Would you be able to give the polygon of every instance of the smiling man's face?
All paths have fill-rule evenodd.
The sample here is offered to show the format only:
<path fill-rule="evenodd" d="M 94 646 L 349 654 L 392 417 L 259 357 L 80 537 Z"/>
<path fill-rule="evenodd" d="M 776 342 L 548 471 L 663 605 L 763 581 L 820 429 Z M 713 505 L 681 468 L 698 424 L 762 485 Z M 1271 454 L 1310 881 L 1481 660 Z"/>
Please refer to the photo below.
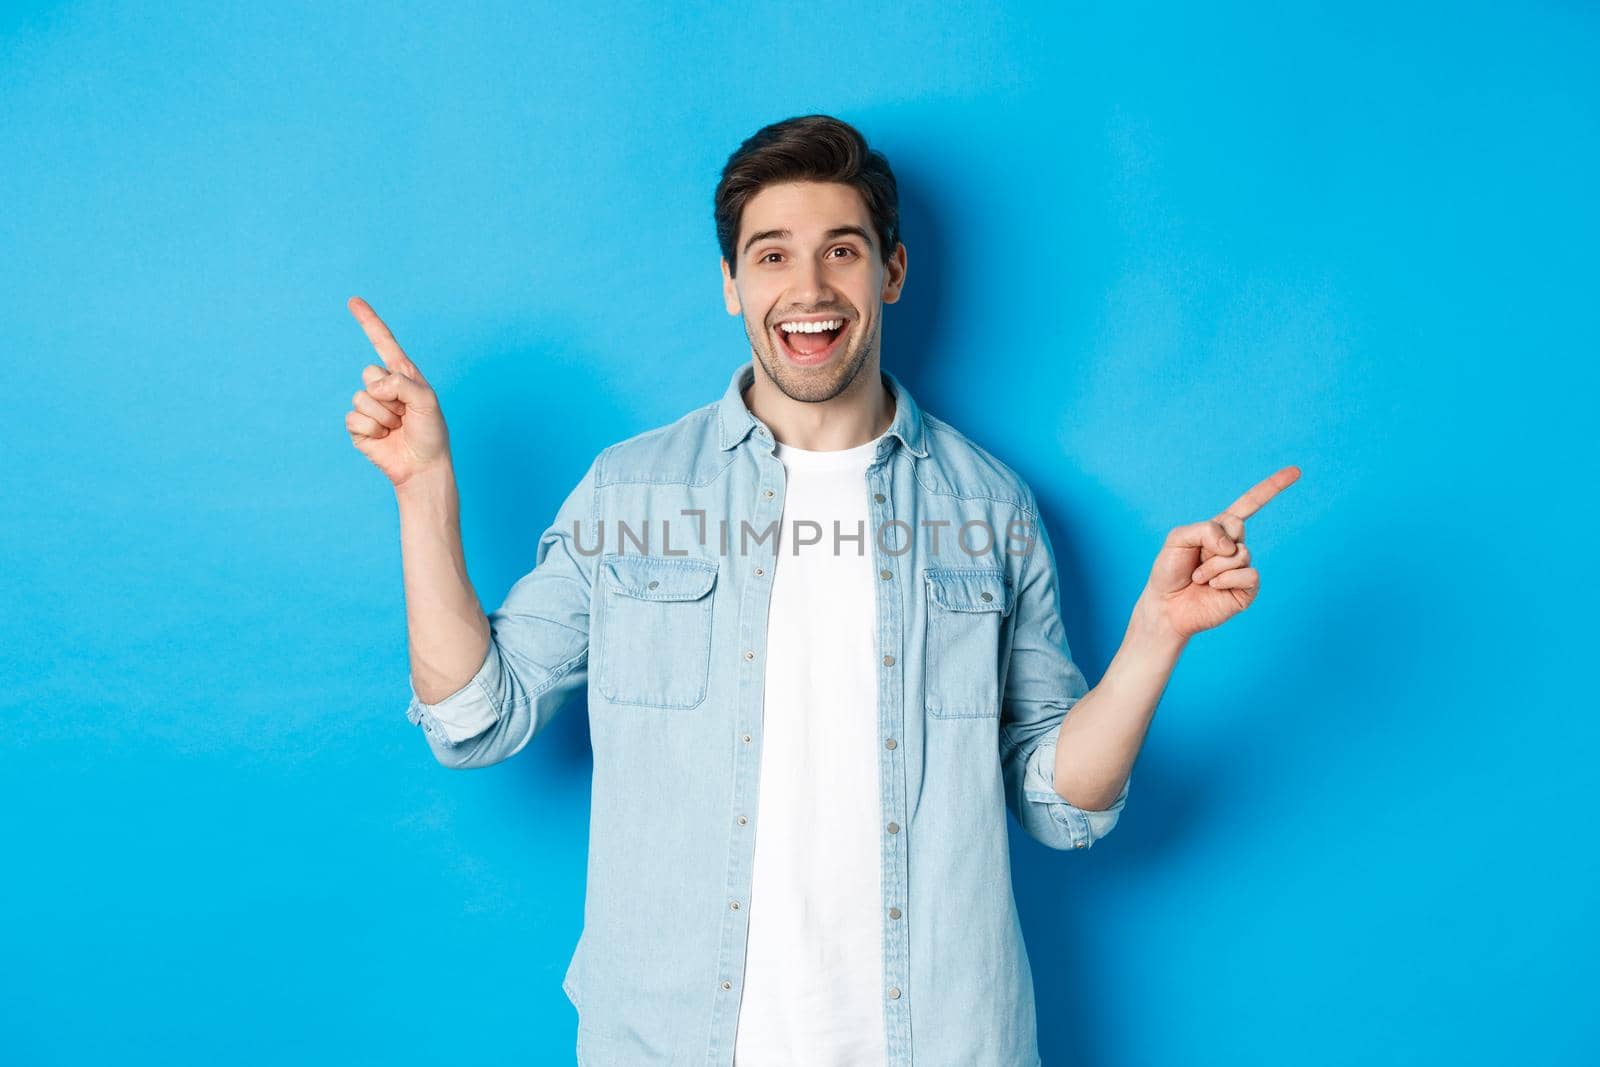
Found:
<path fill-rule="evenodd" d="M 735 247 L 739 272 L 731 277 L 725 258 L 722 262 L 726 308 L 730 314 L 741 314 L 755 359 L 784 394 L 797 401 L 820 402 L 834 398 L 848 387 L 866 366 L 876 366 L 881 336 L 882 304 L 897 301 L 905 275 L 906 249 L 898 243 L 887 265 L 881 262 L 869 212 L 860 193 L 848 184 L 810 181 L 767 185 L 745 204 Z M 839 329 L 795 334 L 782 330 L 781 323 L 820 321 Z"/>

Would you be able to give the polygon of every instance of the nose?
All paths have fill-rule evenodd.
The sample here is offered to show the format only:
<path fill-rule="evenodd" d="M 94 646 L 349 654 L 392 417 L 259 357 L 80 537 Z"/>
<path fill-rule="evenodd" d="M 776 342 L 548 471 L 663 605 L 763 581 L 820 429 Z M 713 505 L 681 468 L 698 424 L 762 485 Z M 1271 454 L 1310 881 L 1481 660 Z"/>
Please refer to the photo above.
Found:
<path fill-rule="evenodd" d="M 813 260 L 803 260 L 798 269 L 795 279 L 795 304 L 799 306 L 814 307 L 831 304 L 832 293 L 824 279 L 824 274 L 822 265 Z"/>

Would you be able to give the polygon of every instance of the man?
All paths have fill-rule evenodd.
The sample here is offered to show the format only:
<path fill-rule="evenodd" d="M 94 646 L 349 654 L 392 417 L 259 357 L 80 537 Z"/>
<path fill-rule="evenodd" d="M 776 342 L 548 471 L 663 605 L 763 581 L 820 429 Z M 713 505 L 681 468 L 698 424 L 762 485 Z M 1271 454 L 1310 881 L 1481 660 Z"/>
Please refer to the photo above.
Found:
<path fill-rule="evenodd" d="M 1091 691 L 1071 658 L 1062 626 L 1054 558 L 1033 491 L 1011 468 L 920 407 L 880 362 L 883 305 L 897 301 L 907 274 L 891 168 L 848 124 L 807 115 L 761 129 L 729 158 L 714 200 L 727 310 L 742 317 L 753 359 L 735 370 L 721 398 L 600 452 L 540 539 L 534 566 L 487 618 L 466 576 L 448 440 L 436 393 L 364 301 L 349 302 L 385 366 L 369 366 L 346 423 L 356 446 L 392 480 L 399 504 L 413 691 L 408 716 L 446 767 L 483 767 L 517 754 L 580 689 L 586 695 L 595 763 L 585 923 L 563 984 L 577 1011 L 580 1063 L 775 1065 L 1038 1064 L 1032 979 L 1011 888 L 1005 811 L 1051 848 L 1086 848 L 1114 827 L 1126 798 L 1132 765 L 1161 693 L 1188 638 L 1243 611 L 1258 590 L 1243 521 L 1300 473 L 1285 467 L 1212 519 L 1170 532 L 1105 677 Z"/>

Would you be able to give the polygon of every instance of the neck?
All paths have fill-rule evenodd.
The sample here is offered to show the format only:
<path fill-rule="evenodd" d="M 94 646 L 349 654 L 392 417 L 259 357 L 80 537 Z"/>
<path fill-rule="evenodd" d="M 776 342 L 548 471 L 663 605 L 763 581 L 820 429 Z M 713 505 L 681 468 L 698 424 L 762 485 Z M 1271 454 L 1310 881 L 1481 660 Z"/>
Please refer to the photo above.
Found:
<path fill-rule="evenodd" d="M 878 361 L 874 357 L 845 390 L 829 400 L 818 402 L 798 401 L 788 396 L 768 377 L 758 361 L 754 363 L 754 379 L 742 394 L 747 407 L 756 418 L 770 427 L 777 442 L 797 448 L 812 451 L 837 451 L 867 443 L 886 431 L 895 414 L 894 397 L 878 370 Z"/>

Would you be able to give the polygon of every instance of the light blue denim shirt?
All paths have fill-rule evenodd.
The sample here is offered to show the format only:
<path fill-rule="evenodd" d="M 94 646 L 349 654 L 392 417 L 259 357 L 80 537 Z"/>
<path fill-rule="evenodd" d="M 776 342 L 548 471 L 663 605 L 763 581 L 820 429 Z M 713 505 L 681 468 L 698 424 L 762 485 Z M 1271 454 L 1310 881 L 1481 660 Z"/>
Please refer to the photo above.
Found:
<path fill-rule="evenodd" d="M 786 479 L 771 434 L 742 401 L 754 365 L 735 370 L 722 397 L 667 424 L 610 445 L 597 456 L 539 540 L 534 564 L 489 617 L 493 637 L 482 667 L 462 689 L 432 706 L 412 698 L 408 710 L 440 764 L 453 768 L 485 767 L 516 755 L 579 691 L 586 695 L 594 762 L 585 921 L 562 984 L 577 1011 L 579 1064 L 730 1065 L 741 998 L 758 797 L 768 611 L 772 574 L 795 531 L 781 528 Z M 1055 849 L 1085 849 L 1114 827 L 1128 786 L 1107 811 L 1080 810 L 1052 788 L 1057 727 L 1087 687 L 1064 638 L 1054 557 L 1032 491 L 1013 470 L 917 404 L 895 376 L 882 372 L 896 407 L 863 485 L 874 529 L 840 531 L 839 550 L 871 553 L 876 569 L 879 809 L 859 813 L 881 827 L 883 958 L 881 992 L 890 1065 L 1038 1065 L 1034 991 L 1010 878 L 1007 809 L 1033 838 Z"/>

